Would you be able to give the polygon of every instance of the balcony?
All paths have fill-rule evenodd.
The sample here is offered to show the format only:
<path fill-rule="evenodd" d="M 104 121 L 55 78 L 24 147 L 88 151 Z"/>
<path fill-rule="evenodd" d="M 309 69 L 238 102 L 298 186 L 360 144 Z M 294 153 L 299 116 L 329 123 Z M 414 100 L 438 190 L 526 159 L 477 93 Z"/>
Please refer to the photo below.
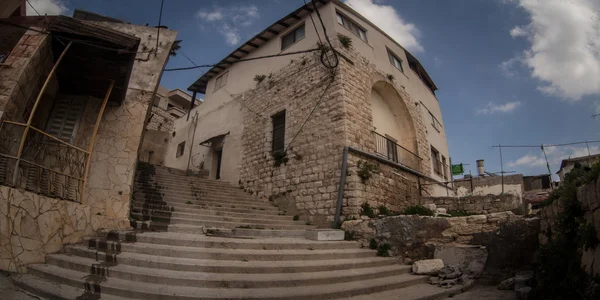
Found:
<path fill-rule="evenodd" d="M 419 165 L 422 159 L 418 155 L 403 147 L 397 144 L 395 141 L 376 132 L 373 132 L 375 137 L 376 147 L 376 154 L 380 156 L 384 157 L 393 162 L 401 164 L 406 166 L 414 170 L 420 170 Z"/>

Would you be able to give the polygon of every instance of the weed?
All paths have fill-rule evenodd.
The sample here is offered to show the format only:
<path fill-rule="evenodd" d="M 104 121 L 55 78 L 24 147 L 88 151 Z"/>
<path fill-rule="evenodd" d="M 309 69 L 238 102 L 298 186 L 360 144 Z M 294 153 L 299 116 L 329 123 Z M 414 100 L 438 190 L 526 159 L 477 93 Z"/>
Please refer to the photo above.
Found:
<path fill-rule="evenodd" d="M 97 212 L 96 215 L 101 216 L 102 216 L 102 213 L 101 212 Z"/>
<path fill-rule="evenodd" d="M 206 233 L 209 234 L 215 234 L 216 232 L 216 230 L 214 229 L 206 229 Z"/>
<path fill-rule="evenodd" d="M 370 249 L 374 249 L 373 250 L 378 248 L 378 245 L 375 239 L 371 239 L 369 245 Z"/>
<path fill-rule="evenodd" d="M 358 219 L 353 215 L 345 217 L 346 222 L 347 221 L 356 220 Z"/>
<path fill-rule="evenodd" d="M 471 213 L 466 211 L 467 210 L 450 210 L 446 212 L 453 217 L 458 217 L 465 216 L 476 215 L 475 213 Z"/>
<path fill-rule="evenodd" d="M 386 77 L 390 82 L 393 82 L 395 80 L 395 76 L 392 74 L 387 74 Z"/>
<path fill-rule="evenodd" d="M 346 231 L 345 229 L 345 233 L 344 238 L 346 240 L 356 240 L 357 238 L 357 233 L 354 231 Z"/>
<path fill-rule="evenodd" d="M 364 202 L 361 206 L 361 211 L 360 215 L 366 216 L 370 218 L 375 218 L 376 216 L 375 212 L 368 202 Z"/>
<path fill-rule="evenodd" d="M 298 221 L 300 219 L 299 215 L 294 215 L 293 218 L 294 221 Z"/>
<path fill-rule="evenodd" d="M 254 80 L 255 82 L 260 83 L 266 78 L 266 75 L 262 74 L 257 74 L 256 76 L 255 74 Z"/>
<path fill-rule="evenodd" d="M 304 223 L 307 225 L 311 225 L 312 224 L 310 220 L 308 220 Z"/>
<path fill-rule="evenodd" d="M 241 225 L 236 228 L 246 229 L 250 229 L 252 227 L 249 225 Z"/>
<path fill-rule="evenodd" d="M 311 251 L 315 250 L 313 247 L 311 247 L 309 248 L 307 249 Z"/>
<path fill-rule="evenodd" d="M 389 250 L 391 250 L 391 245 L 387 243 L 385 243 L 377 246 L 377 256 L 384 257 L 389 257 L 390 255 Z"/>
<path fill-rule="evenodd" d="M 246 258 L 245 258 L 240 261 L 244 262 L 248 262 L 250 261 Z"/>
<path fill-rule="evenodd" d="M 411 206 L 406 208 L 402 213 L 402 215 L 412 215 L 429 216 L 433 216 L 434 212 L 430 209 L 421 205 L 414 205 L 416 206 Z"/>
<path fill-rule="evenodd" d="M 345 49 L 350 49 L 352 46 L 352 39 L 349 37 L 338 33 L 338 35 L 337 36 L 340 42 Z"/>
<path fill-rule="evenodd" d="M 372 177 L 372 173 L 377 172 L 379 172 L 379 165 L 374 163 L 371 163 L 366 161 L 360 160 L 357 165 L 358 169 L 357 174 L 361 179 L 362 183 L 366 183 L 366 181 Z"/>
<path fill-rule="evenodd" d="M 287 152 L 285 151 L 274 151 L 272 154 L 272 156 L 274 160 L 274 167 L 278 167 L 282 164 L 286 164 L 289 160 L 287 156 Z"/>
<path fill-rule="evenodd" d="M 184 203 L 188 204 L 192 204 L 192 202 L 191 201 L 187 201 Z"/>

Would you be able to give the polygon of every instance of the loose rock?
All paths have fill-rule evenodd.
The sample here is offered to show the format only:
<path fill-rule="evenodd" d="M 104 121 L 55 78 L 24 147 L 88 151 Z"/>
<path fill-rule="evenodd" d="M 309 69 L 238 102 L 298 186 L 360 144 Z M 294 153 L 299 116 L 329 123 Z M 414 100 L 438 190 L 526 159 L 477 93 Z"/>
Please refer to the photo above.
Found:
<path fill-rule="evenodd" d="M 412 271 L 414 274 L 421 275 L 435 275 L 439 273 L 444 267 L 444 262 L 440 259 L 431 259 L 427 260 L 422 260 L 414 262 L 412 266 Z"/>
<path fill-rule="evenodd" d="M 431 276 L 430 278 L 429 276 L 428 283 L 434 285 L 439 285 L 441 281 L 439 277 L 437 276 Z"/>
<path fill-rule="evenodd" d="M 504 280 L 498 284 L 498 290 L 514 290 L 515 282 L 515 278 L 513 277 L 505 280 Z"/>

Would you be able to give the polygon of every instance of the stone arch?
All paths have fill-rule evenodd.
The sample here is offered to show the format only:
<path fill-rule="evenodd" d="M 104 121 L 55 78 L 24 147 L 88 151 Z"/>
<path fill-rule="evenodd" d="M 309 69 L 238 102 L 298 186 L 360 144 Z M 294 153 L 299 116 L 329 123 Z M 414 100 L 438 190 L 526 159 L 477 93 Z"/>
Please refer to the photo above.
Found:
<path fill-rule="evenodd" d="M 414 154 L 418 154 L 418 143 L 415 123 L 406 102 L 394 86 L 379 75 L 375 79 L 369 92 L 369 96 L 371 107 L 373 130 L 381 136 L 375 138 L 377 153 L 390 156 L 387 150 L 386 139 L 391 140 Z M 414 156 L 401 149 L 398 149 L 397 158 L 399 162 L 418 168 L 418 162 Z"/>

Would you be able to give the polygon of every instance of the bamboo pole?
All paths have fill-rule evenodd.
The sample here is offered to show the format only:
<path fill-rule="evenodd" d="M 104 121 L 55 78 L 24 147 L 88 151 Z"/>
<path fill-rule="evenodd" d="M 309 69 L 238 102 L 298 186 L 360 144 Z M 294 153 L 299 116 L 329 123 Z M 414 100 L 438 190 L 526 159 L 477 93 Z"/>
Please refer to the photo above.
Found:
<path fill-rule="evenodd" d="M 65 55 L 72 45 L 72 40 L 65 48 L 54 65 L 47 77 L 37 97 L 29 117 L 25 128 L 23 134 L 17 154 L 17 159 L 15 165 L 15 169 L 13 174 L 13 178 L 12 182 L 13 186 L 16 185 L 19 164 L 25 143 L 26 137 L 32 122 L 40 101 L 52 77 L 55 73 L 58 67 Z"/>
<path fill-rule="evenodd" d="M 90 141 L 90 145 L 88 147 L 88 152 L 87 150 L 88 156 L 86 162 L 82 186 L 80 193 L 80 198 L 82 202 L 83 200 L 84 192 L 86 187 L 87 181 L 91 160 L 93 149 L 94 148 L 100 123 L 105 109 L 115 83 L 115 81 L 111 80 L 108 90 L 103 101 L 99 112 L 97 118 L 94 128 L 92 136 Z"/>

